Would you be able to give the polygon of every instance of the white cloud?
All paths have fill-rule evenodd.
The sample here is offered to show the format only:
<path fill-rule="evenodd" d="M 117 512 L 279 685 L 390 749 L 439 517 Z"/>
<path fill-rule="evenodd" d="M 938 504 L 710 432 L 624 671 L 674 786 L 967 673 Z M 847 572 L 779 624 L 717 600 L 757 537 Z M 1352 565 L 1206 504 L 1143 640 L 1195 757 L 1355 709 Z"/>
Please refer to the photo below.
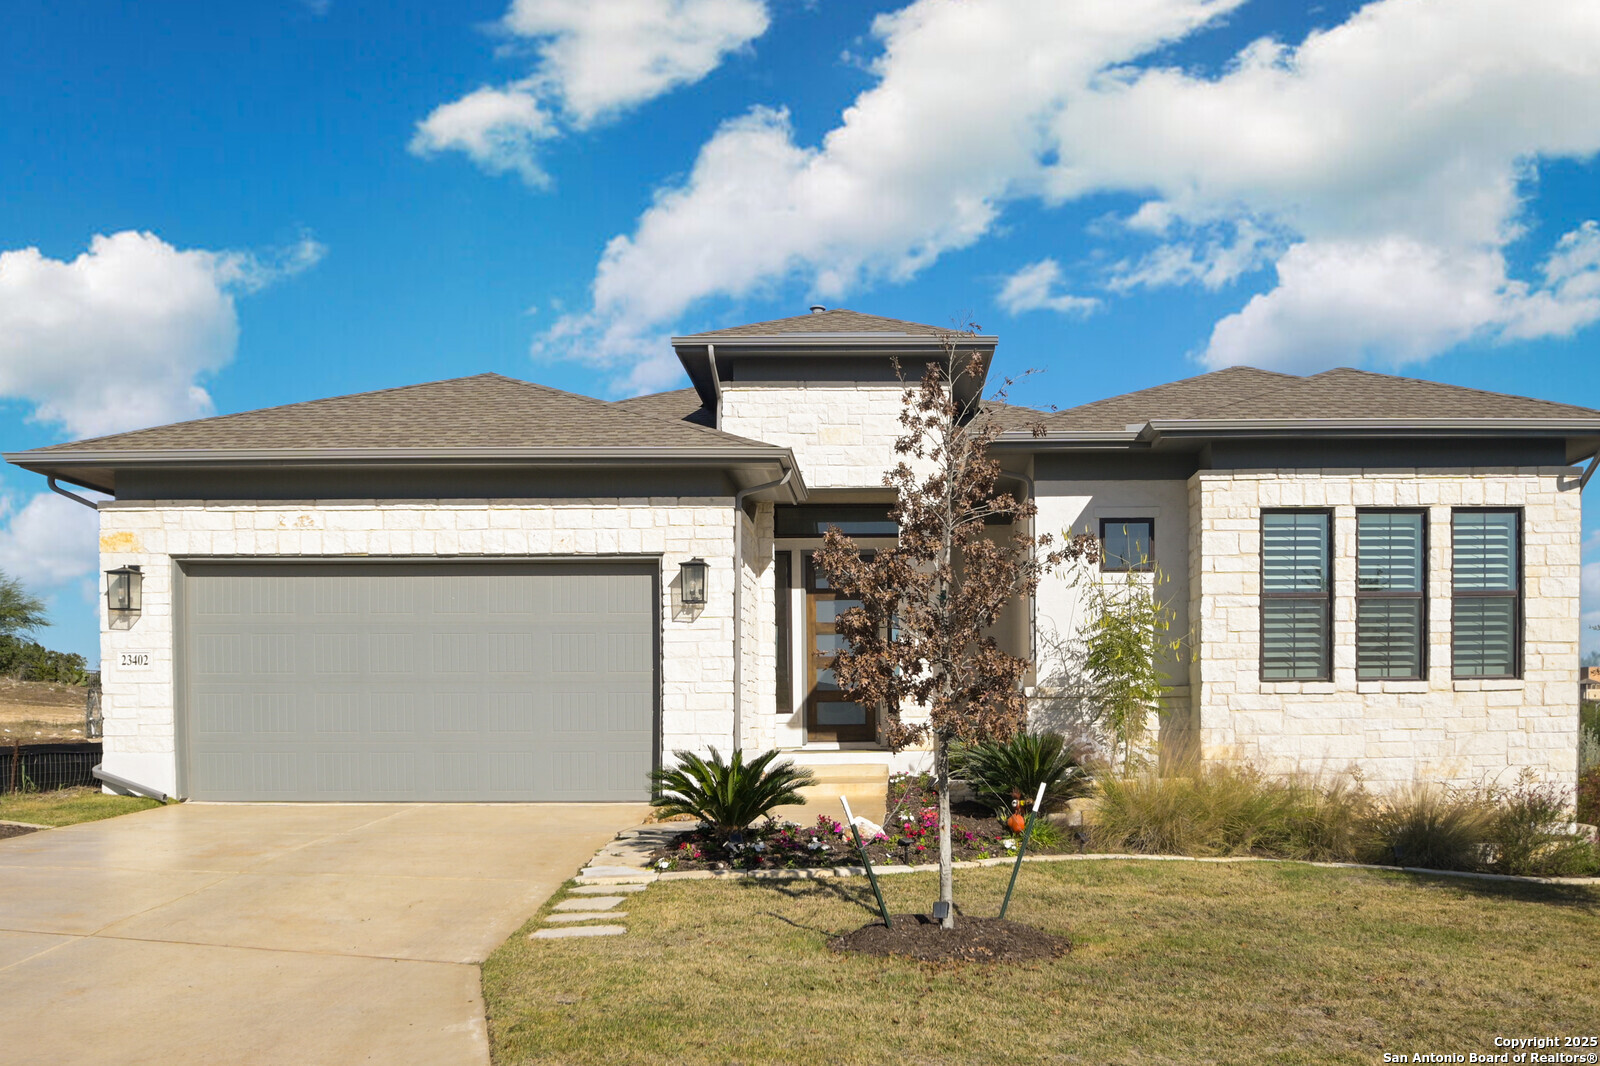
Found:
<path fill-rule="evenodd" d="M 1061 313 L 1085 315 L 1097 309 L 1102 302 L 1097 298 L 1077 296 L 1056 291 L 1061 279 L 1061 270 L 1058 262 L 1049 257 L 1023 267 L 1005 280 L 998 297 L 1001 307 L 1013 315 L 1033 310 L 1053 310 Z"/>
<path fill-rule="evenodd" d="M 581 130 L 705 77 L 728 55 L 766 32 L 770 16 L 763 0 L 515 0 L 498 25 L 514 41 L 530 45 L 537 59 L 532 74 L 501 87 L 483 87 L 455 101 L 440 106 L 419 123 L 410 147 L 419 156 L 459 149 L 492 174 L 515 172 L 534 187 L 549 184 L 535 154 L 539 143 L 557 136 L 567 128 Z"/>
<path fill-rule="evenodd" d="M 870 68 L 876 79 L 816 146 L 797 143 L 783 110 L 756 109 L 716 131 L 683 181 L 661 190 L 630 233 L 610 241 L 596 270 L 591 307 L 566 323 L 599 343 L 602 361 L 627 362 L 626 348 L 709 296 L 741 297 L 791 280 L 830 300 L 871 284 L 908 278 L 939 257 L 983 238 L 1013 200 L 1059 203 L 1098 193 L 1134 193 L 1148 201 L 1122 228 L 1123 239 L 1159 239 L 1150 253 L 1115 262 L 1104 281 L 1111 291 L 1179 284 L 1219 287 L 1274 263 L 1280 288 L 1220 326 L 1205 359 L 1218 366 L 1242 352 L 1274 365 L 1318 365 L 1298 353 L 1307 344 L 1336 362 L 1352 362 L 1354 349 L 1302 331 L 1324 329 L 1332 312 L 1410 268 L 1432 271 L 1404 286 L 1426 300 L 1416 308 L 1384 307 L 1359 329 L 1358 348 L 1374 361 L 1416 361 L 1477 334 L 1512 339 L 1570 332 L 1596 320 L 1595 232 L 1582 228 L 1555 249 L 1535 286 L 1507 276 L 1504 250 L 1522 231 L 1522 188 L 1542 159 L 1588 157 L 1600 149 L 1600 109 L 1572 105 L 1600 95 L 1600 21 L 1590 0 L 1379 0 L 1295 45 L 1257 41 L 1214 76 L 1150 65 L 1149 56 L 1230 14 L 1239 0 L 920 0 L 873 23 L 882 50 Z M 1306 287 L 1338 266 L 1355 272 L 1320 303 Z M 1434 297 L 1465 284 L 1454 310 Z"/>
<path fill-rule="evenodd" d="M 539 142 L 558 134 L 553 118 L 541 108 L 535 96 L 524 86 L 517 85 L 502 89 L 483 87 L 451 103 L 440 106 L 418 125 L 409 148 L 416 154 L 427 156 L 449 150 L 461 150 L 491 174 L 514 172 L 535 188 L 548 184 L 548 177 L 538 165 L 536 151 Z"/>
<path fill-rule="evenodd" d="M 17 579 L 29 590 L 36 590 L 58 586 L 87 576 L 96 568 L 98 556 L 98 521 L 95 513 L 54 493 L 47 492 L 33 496 L 22 508 L 14 510 L 10 499 L 0 503 L 0 516 L 8 519 L 0 534 L 0 572 Z"/>
<path fill-rule="evenodd" d="M 176 249 L 153 234 L 127 231 L 93 238 L 88 250 L 70 261 L 50 259 L 34 248 L 0 252 L 0 395 L 29 403 L 34 420 L 58 424 L 73 437 L 96 435 L 204 415 L 212 404 L 200 381 L 232 360 L 239 331 L 233 298 L 309 267 L 322 255 L 322 247 L 309 238 L 270 257 L 243 252 Z"/>

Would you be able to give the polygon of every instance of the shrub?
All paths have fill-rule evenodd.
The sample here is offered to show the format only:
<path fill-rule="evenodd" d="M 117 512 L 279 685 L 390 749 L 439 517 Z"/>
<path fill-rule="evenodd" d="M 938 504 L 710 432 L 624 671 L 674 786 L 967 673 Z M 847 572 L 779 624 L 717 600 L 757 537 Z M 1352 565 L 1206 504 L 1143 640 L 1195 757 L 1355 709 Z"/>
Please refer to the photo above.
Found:
<path fill-rule="evenodd" d="M 1486 843 L 1490 846 L 1489 867 L 1497 873 L 1542 876 L 1566 876 L 1593 873 L 1599 864 L 1594 847 L 1586 838 L 1575 835 L 1569 829 L 1569 794 L 1552 786 L 1540 786 L 1524 781 L 1514 790 L 1489 796 L 1494 810 L 1488 821 Z"/>
<path fill-rule="evenodd" d="M 0 635 L 0 675 L 12 676 L 24 681 L 61 682 L 74 685 L 87 684 L 91 677 L 85 657 L 78 654 L 50 650 L 35 642 L 10 635 Z"/>
<path fill-rule="evenodd" d="M 1414 784 L 1387 795 L 1376 803 L 1370 822 L 1371 834 L 1364 859 L 1375 863 L 1448 870 L 1473 870 L 1481 865 L 1481 845 L 1486 841 L 1493 809 L 1481 794 L 1453 791 L 1434 784 Z"/>
<path fill-rule="evenodd" d="M 767 751 L 746 764 L 741 750 L 735 750 L 727 762 L 713 746 L 709 761 L 689 751 L 675 751 L 678 767 L 653 771 L 651 778 L 659 797 L 651 802 L 661 816 L 688 814 L 707 822 L 719 839 L 726 839 L 779 806 L 805 803 L 798 790 L 813 781 L 812 771 L 796 768 L 789 760 L 768 768 L 779 752 Z"/>
<path fill-rule="evenodd" d="M 1594 766 L 1579 775 L 1576 794 L 1577 802 L 1577 821 L 1595 826 L 1600 821 L 1600 766 Z"/>
<path fill-rule="evenodd" d="M 1059 807 L 1065 800 L 1087 790 L 1088 778 L 1083 766 L 1084 752 L 1082 747 L 1069 743 L 1062 734 L 1051 732 L 1019 732 L 1006 741 L 965 745 L 952 750 L 952 770 L 967 781 L 978 801 L 992 808 L 1002 820 L 1011 813 L 1014 796 L 1019 795 L 1031 801 L 1041 782 L 1046 783 L 1045 808 Z"/>

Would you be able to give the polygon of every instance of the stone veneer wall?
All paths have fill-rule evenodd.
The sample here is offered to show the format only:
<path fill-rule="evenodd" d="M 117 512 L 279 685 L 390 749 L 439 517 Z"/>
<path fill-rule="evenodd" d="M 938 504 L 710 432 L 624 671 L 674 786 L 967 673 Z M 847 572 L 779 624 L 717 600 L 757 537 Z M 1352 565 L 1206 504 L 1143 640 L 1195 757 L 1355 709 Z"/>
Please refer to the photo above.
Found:
<path fill-rule="evenodd" d="M 1469 786 L 1490 782 L 1510 785 L 1524 768 L 1564 788 L 1575 784 L 1577 692 L 1571 679 L 1578 660 L 1581 528 L 1581 504 L 1576 477 L 1566 468 L 1446 470 L 1199 472 L 1189 480 L 1191 517 L 1197 533 L 1191 555 L 1191 616 L 1196 620 L 1202 654 L 1191 670 L 1205 760 L 1246 762 L 1271 772 L 1360 769 L 1368 782 L 1383 788 L 1422 779 Z M 1259 673 L 1260 510 L 1324 506 L 1334 511 L 1334 674 L 1332 682 L 1263 682 Z M 1355 666 L 1355 517 L 1357 508 L 1420 507 L 1428 509 L 1428 678 L 1423 681 L 1357 681 Z M 1451 676 L 1451 509 L 1455 507 L 1521 507 L 1524 515 L 1524 675 L 1519 680 L 1453 680 Z"/>
<path fill-rule="evenodd" d="M 634 499 L 240 502 L 148 502 L 101 505 L 101 567 L 137 564 L 144 570 L 142 617 L 132 630 L 109 630 L 101 601 L 106 770 L 172 792 L 176 787 L 173 655 L 173 557 L 222 557 L 473 558 L 563 556 L 660 555 L 663 749 L 729 747 L 732 734 L 732 564 L 733 510 L 731 498 L 641 498 Z M 709 561 L 708 605 L 696 615 L 683 611 L 677 586 L 680 563 L 697 555 Z M 121 651 L 150 652 L 149 668 L 127 672 L 116 665 Z M 759 662 L 746 673 L 759 688 L 764 669 Z"/>
<path fill-rule="evenodd" d="M 773 503 L 759 503 L 753 520 L 741 516 L 740 534 L 743 538 L 744 569 L 741 608 L 741 743 L 744 748 L 760 752 L 777 746 L 775 617 L 776 597 L 774 578 Z"/>
<path fill-rule="evenodd" d="M 808 487 L 881 487 L 884 473 L 898 462 L 893 443 L 901 431 L 899 420 L 903 387 L 896 383 L 799 383 L 725 384 L 722 391 L 720 428 L 726 432 L 794 450 Z"/>

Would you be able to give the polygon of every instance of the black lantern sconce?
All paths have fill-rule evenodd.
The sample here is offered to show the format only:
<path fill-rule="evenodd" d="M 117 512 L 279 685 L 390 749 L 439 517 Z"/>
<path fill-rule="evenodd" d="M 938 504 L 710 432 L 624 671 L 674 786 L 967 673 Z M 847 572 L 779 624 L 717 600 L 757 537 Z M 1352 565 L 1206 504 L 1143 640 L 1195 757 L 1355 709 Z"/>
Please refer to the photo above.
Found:
<path fill-rule="evenodd" d="M 109 623 L 112 629 L 130 629 L 139 618 L 142 608 L 142 573 L 138 565 L 130 565 L 106 571 L 106 593 Z"/>
<path fill-rule="evenodd" d="M 698 557 L 682 563 L 680 567 L 682 603 L 686 606 L 703 607 L 707 602 L 708 565 L 704 559 Z"/>

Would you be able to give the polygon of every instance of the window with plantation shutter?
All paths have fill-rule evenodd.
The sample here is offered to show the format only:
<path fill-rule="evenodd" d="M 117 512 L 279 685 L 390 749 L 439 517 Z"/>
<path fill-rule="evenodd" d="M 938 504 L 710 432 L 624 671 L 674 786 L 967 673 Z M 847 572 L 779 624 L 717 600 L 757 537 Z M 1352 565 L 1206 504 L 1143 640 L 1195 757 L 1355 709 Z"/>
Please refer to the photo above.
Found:
<path fill-rule="evenodd" d="M 1426 617 L 1426 551 L 1425 514 L 1415 511 L 1362 511 L 1357 516 L 1356 655 L 1358 679 L 1422 679 L 1425 675 Z"/>
<path fill-rule="evenodd" d="M 1331 678 L 1331 513 L 1324 511 L 1264 511 L 1262 519 L 1261 677 L 1265 680 L 1327 680 Z"/>
<path fill-rule="evenodd" d="M 1521 614 L 1521 512 L 1516 510 L 1458 509 L 1453 514 L 1452 661 L 1455 678 L 1514 678 L 1520 676 Z"/>

